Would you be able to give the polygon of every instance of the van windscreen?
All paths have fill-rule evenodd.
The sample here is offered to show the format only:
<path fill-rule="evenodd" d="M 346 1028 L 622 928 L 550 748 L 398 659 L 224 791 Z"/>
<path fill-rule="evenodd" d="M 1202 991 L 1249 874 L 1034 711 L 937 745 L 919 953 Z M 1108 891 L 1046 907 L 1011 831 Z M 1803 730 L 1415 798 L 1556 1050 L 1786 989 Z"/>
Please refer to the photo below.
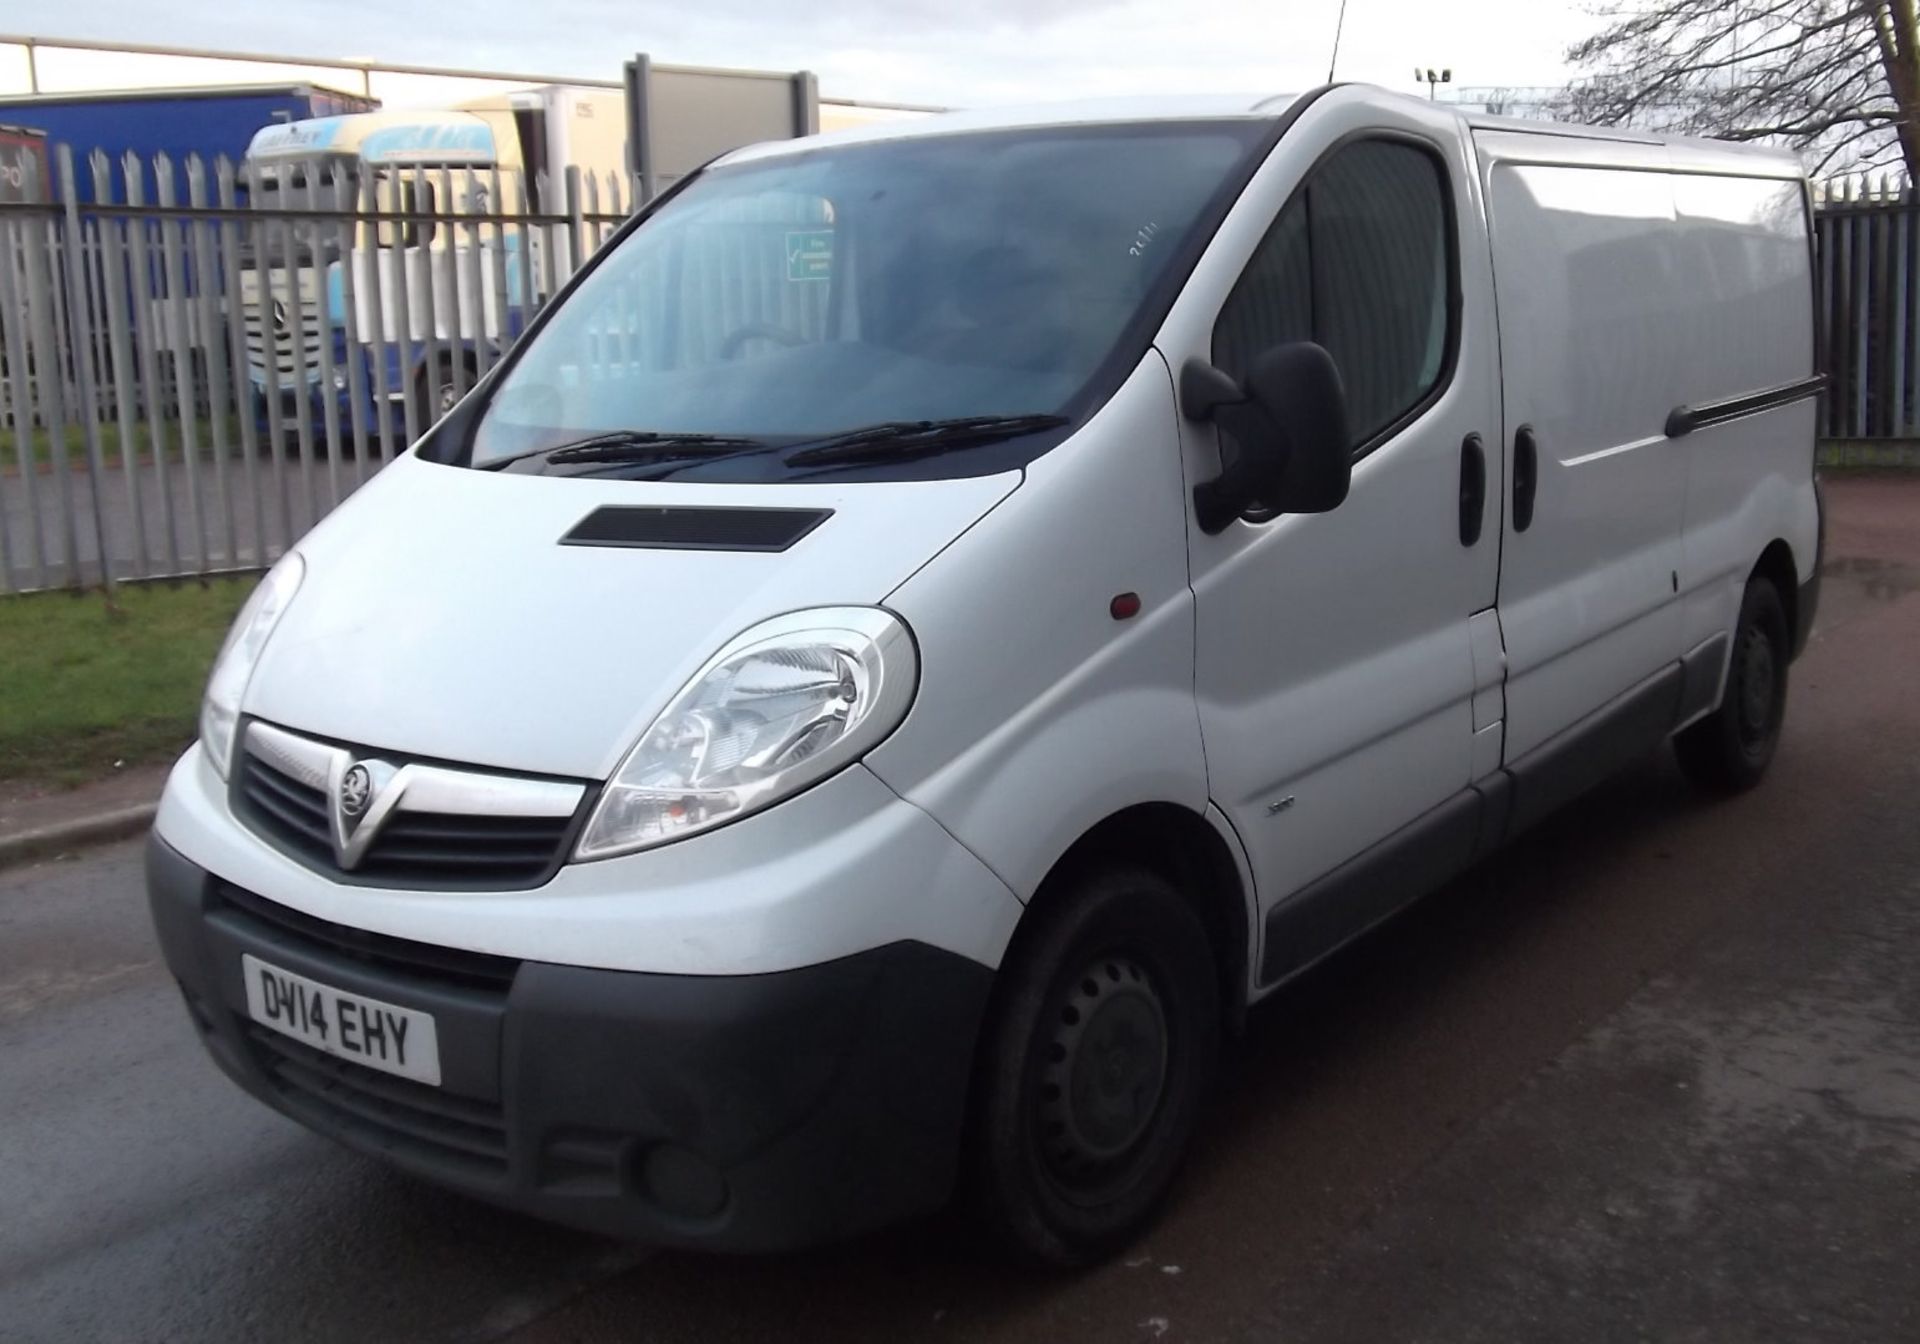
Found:
<path fill-rule="evenodd" d="M 1204 218 L 1216 216 L 1269 124 L 1222 120 L 921 136 L 819 149 L 715 168 L 702 174 L 615 247 L 539 330 L 498 387 L 472 436 L 469 464 L 561 471 L 544 458 L 555 448 L 623 436 L 627 448 L 557 455 L 570 471 L 589 460 L 603 473 L 611 460 L 673 463 L 672 474 L 778 480 L 800 469 L 774 450 L 891 424 L 966 421 L 963 433 L 910 438 L 917 476 L 990 470 L 970 450 L 1025 433 L 1058 432 L 1107 392 L 1113 359 L 1136 360 L 1152 334 L 1136 328 L 1192 262 L 1179 260 Z M 887 440 L 867 436 L 852 455 L 886 475 Z M 705 441 L 683 461 L 673 454 L 692 437 Z M 937 442 L 944 460 L 931 472 L 929 444 Z"/>

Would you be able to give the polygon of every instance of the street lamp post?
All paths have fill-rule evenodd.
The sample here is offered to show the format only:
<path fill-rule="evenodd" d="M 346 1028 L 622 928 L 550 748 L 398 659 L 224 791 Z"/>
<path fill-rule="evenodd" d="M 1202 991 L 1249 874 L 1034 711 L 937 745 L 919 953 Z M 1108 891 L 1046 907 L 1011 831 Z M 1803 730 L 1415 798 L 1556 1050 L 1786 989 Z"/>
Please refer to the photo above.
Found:
<path fill-rule="evenodd" d="M 1414 77 L 1416 82 L 1425 82 L 1429 89 L 1430 102 L 1437 98 L 1437 87 L 1440 83 L 1452 83 L 1452 72 L 1450 68 L 1445 68 L 1437 72 L 1431 68 L 1416 68 Z"/>

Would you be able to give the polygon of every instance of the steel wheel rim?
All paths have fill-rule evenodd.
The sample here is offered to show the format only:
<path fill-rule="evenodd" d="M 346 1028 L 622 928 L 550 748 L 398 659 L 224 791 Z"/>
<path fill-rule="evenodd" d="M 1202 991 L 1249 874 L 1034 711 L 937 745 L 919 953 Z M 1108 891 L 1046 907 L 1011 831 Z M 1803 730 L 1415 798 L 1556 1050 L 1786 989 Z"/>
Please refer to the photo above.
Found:
<path fill-rule="evenodd" d="M 1045 1036 L 1035 1115 L 1042 1165 L 1063 1193 L 1091 1196 L 1124 1175 L 1127 1162 L 1147 1137 L 1164 1105 L 1170 1069 L 1170 1036 L 1166 1006 L 1154 977 L 1138 959 L 1121 954 L 1092 959 L 1055 999 L 1042 1026 Z"/>
<path fill-rule="evenodd" d="M 1737 697 L 1737 728 L 1742 745 L 1750 750 L 1764 744 L 1771 735 L 1777 695 L 1777 670 L 1773 644 L 1763 629 L 1756 625 L 1748 629 L 1742 638 L 1735 690 Z"/>

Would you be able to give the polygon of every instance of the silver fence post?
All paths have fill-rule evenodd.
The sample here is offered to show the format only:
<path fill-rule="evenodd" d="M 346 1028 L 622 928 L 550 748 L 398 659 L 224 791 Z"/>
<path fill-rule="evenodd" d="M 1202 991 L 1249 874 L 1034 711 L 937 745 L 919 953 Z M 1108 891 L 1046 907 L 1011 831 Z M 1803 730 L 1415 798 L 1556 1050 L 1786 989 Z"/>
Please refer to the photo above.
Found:
<path fill-rule="evenodd" d="M 206 571 L 208 554 L 207 535 L 199 483 L 198 409 L 192 368 L 191 307 L 188 301 L 184 259 L 185 223 L 180 217 L 171 158 L 163 153 L 154 157 L 165 292 L 160 325 L 167 331 L 167 344 L 171 347 L 174 391 L 179 415 L 187 509 L 194 546 L 193 558 L 196 572 Z"/>
<path fill-rule="evenodd" d="M 235 506 L 229 476 L 230 451 L 228 418 L 233 399 L 229 388 L 227 362 L 221 352 L 223 333 L 218 295 L 221 284 L 215 221 L 204 212 L 209 208 L 205 164 L 196 153 L 186 160 L 189 202 L 195 214 L 187 221 L 193 240 L 192 262 L 200 347 L 205 369 L 215 495 L 225 531 L 227 568 L 240 567 L 240 549 Z"/>
<path fill-rule="evenodd" d="M 390 251 L 383 242 L 382 225 L 378 220 L 379 210 L 377 174 L 368 172 L 358 194 L 363 203 L 362 214 L 372 218 L 370 240 L 366 252 L 371 274 L 365 297 L 368 326 L 372 332 L 370 382 L 373 414 L 377 425 L 379 459 L 384 463 L 393 458 L 390 391 L 387 374 L 387 352 L 392 343 L 384 302 L 384 289 L 390 270 L 384 263 Z"/>
<path fill-rule="evenodd" d="M 342 451 L 333 350 L 333 316 L 323 241 L 333 230 L 333 221 L 322 222 L 318 213 L 326 209 L 325 198 L 319 194 L 317 178 L 328 170 L 324 160 L 315 157 L 308 165 L 303 207 L 312 217 L 308 225 L 308 273 L 313 283 L 313 311 L 309 324 L 301 326 L 304 348 L 310 344 L 316 361 L 302 370 L 303 381 L 317 364 L 318 381 L 310 380 L 309 409 L 316 396 L 321 408 L 321 431 L 326 459 L 327 508 L 323 511 L 316 505 L 309 519 L 309 526 L 340 503 L 339 460 Z M 310 343 L 304 337 L 309 329 L 315 334 Z"/>
<path fill-rule="evenodd" d="M 238 197 L 234 191 L 234 166 L 225 154 L 213 160 L 213 198 L 221 208 L 221 311 L 227 315 L 227 360 L 234 379 L 234 413 L 240 422 L 240 473 L 252 511 L 248 516 L 253 527 L 253 564 L 267 565 L 267 503 L 259 485 L 259 429 L 253 408 L 252 357 L 246 329 L 246 297 L 240 285 L 240 252 L 250 245 L 250 231 L 238 217 Z"/>
<path fill-rule="evenodd" d="M 408 234 L 416 221 L 403 210 L 402 179 L 404 170 L 395 169 L 389 183 L 393 217 L 393 257 L 395 312 L 398 340 L 397 376 L 400 384 L 396 390 L 401 398 L 404 436 L 409 447 L 417 440 L 419 429 L 415 392 L 415 380 L 412 375 L 414 340 Z"/>
<path fill-rule="evenodd" d="M 435 181 L 426 175 L 426 169 L 413 169 L 413 205 L 426 200 L 427 241 L 420 244 L 420 307 L 426 308 L 426 350 L 421 360 L 427 397 L 420 407 L 420 432 L 424 433 L 440 420 L 440 285 L 434 271 L 434 244 L 440 241 L 440 202 L 431 199 Z"/>
<path fill-rule="evenodd" d="M 100 553 L 100 586 L 113 596 L 113 542 L 108 535 L 108 512 L 102 496 L 106 491 L 106 462 L 100 450 L 100 398 L 94 376 L 94 335 L 91 328 L 95 294 L 92 267 L 86 260 L 86 228 L 81 220 L 81 185 L 73 173 L 73 146 L 60 145 L 60 191 L 67 200 L 67 325 L 73 336 L 73 359 L 81 385 L 81 424 L 86 441 L 86 490 L 94 518 L 94 549 Z"/>
<path fill-rule="evenodd" d="M 249 363 L 249 352 L 239 258 L 247 237 L 246 227 L 229 212 L 237 211 L 234 166 L 223 154 L 215 162 L 215 198 L 222 214 L 220 226 L 221 304 L 226 323 L 233 394 L 233 407 L 239 426 L 242 474 L 253 530 L 255 563 L 264 568 L 269 556 L 267 519 L 259 472 L 259 448 Z"/>
<path fill-rule="evenodd" d="M 506 176 L 513 186 L 513 212 L 516 216 L 515 231 L 515 251 L 520 255 L 518 309 L 522 333 L 534 319 L 534 266 L 540 260 L 534 247 L 534 231 L 527 219 L 531 212 L 526 203 L 526 171 L 521 169 Z M 514 301 L 511 292 L 515 278 L 510 272 L 506 279 L 509 286 L 509 301 Z"/>
<path fill-rule="evenodd" d="M 12 432 L 17 450 L 22 440 L 30 440 L 32 431 L 31 416 L 22 417 L 20 405 L 10 396 L 6 375 L 8 371 L 4 337 L 5 329 L 18 321 L 20 313 L 10 305 L 0 307 L 0 428 Z M 0 595 L 14 590 L 12 528 L 9 521 L 8 494 L 4 471 L 4 463 L 0 461 Z M 11 219 L 0 213 L 0 267 L 10 272 L 13 264 Z"/>
<path fill-rule="evenodd" d="M 284 187 L 278 185 L 276 210 L 264 212 L 245 222 L 247 232 L 251 234 L 254 269 L 252 328 L 260 333 L 258 337 L 267 425 L 267 462 L 278 507 L 281 550 L 291 547 L 295 539 L 292 506 L 292 491 L 286 459 L 285 390 L 281 367 L 284 344 L 289 371 L 297 371 L 296 342 L 277 291 L 292 276 L 291 259 L 282 252 L 281 214 L 286 206 Z M 249 192 L 258 191 L 260 183 L 249 182 Z M 249 195 L 249 206 L 258 207 Z"/>
<path fill-rule="evenodd" d="M 78 587 L 81 582 L 71 491 L 71 471 L 67 437 L 69 427 L 66 379 L 68 349 L 57 305 L 61 259 L 58 237 L 62 222 L 58 213 L 50 213 L 42 220 L 40 257 L 29 257 L 27 272 L 28 301 L 32 312 L 32 340 L 37 349 L 32 363 L 44 408 L 42 417 L 49 434 L 49 458 L 54 472 L 54 496 L 59 502 L 62 531 L 60 542 L 66 585 Z"/>
<path fill-rule="evenodd" d="M 1897 436 L 1905 431 L 1905 354 L 1907 342 L 1906 316 L 1908 275 L 1905 248 L 1905 214 L 1896 197 L 1887 203 L 1887 263 L 1890 269 L 1891 296 L 1888 316 L 1890 349 L 1886 364 L 1888 391 L 1888 433 Z"/>
<path fill-rule="evenodd" d="M 1820 307 L 1817 335 L 1819 355 L 1824 366 L 1821 371 L 1830 375 L 1834 372 L 1834 339 L 1836 304 L 1834 282 L 1836 271 L 1836 220 L 1831 211 L 1832 195 L 1824 189 L 1821 196 L 1822 209 L 1815 215 L 1814 224 L 1817 242 L 1817 254 L 1821 272 L 1817 288 Z M 1825 396 L 1819 398 L 1817 415 L 1822 422 L 1818 429 L 1828 437 L 1834 437 L 1838 422 L 1839 387 L 1830 385 Z"/>
<path fill-rule="evenodd" d="M 441 310 L 437 295 L 434 253 L 440 230 L 440 202 L 432 197 L 432 180 L 425 170 L 416 168 L 414 174 L 416 207 L 423 199 L 429 201 L 426 216 L 430 230 L 422 248 L 422 305 L 425 310 L 425 338 L 424 367 L 426 397 L 420 418 L 423 433 L 439 420 L 443 374 L 440 342 Z"/>
<path fill-rule="evenodd" d="M 313 397 L 308 375 L 309 365 L 308 332 L 301 274 L 302 222 L 288 183 L 283 175 L 280 194 L 283 209 L 282 232 L 286 245 L 287 313 L 296 406 L 295 431 L 298 459 L 296 470 L 305 507 L 300 529 L 302 534 L 318 520 L 311 411 Z M 290 534 L 287 539 L 289 547 L 295 538 Z M 295 171 L 312 171 L 311 162 L 304 170 Z"/>
<path fill-rule="evenodd" d="M 132 574 L 139 579 L 147 576 L 149 562 L 137 437 L 138 390 L 129 331 L 129 289 L 123 238 L 124 225 L 102 216 L 99 227 L 105 308 L 121 466 L 129 510 Z M 112 166 L 105 153 L 95 150 L 90 161 L 96 202 L 113 200 Z"/>
<path fill-rule="evenodd" d="M 494 215 L 490 256 L 489 276 L 497 333 L 498 356 L 502 358 L 514 339 L 507 282 L 507 203 L 503 194 L 500 170 L 496 166 L 490 170 L 490 200 Z"/>
<path fill-rule="evenodd" d="M 464 396 L 467 386 L 464 346 L 466 328 L 462 319 L 459 211 L 454 191 L 452 169 L 443 167 L 439 173 L 437 205 L 445 220 L 445 245 L 441 250 L 444 257 L 444 284 L 447 338 L 447 390 L 451 393 L 444 401 L 453 402 Z M 437 402 L 434 411 L 436 422 L 441 413 L 441 404 Z"/>
<path fill-rule="evenodd" d="M 25 277 L 31 266 L 29 240 L 35 215 L 29 211 L 0 217 L 0 306 L 12 318 L 0 326 L 0 339 L 4 339 L 20 490 L 30 543 L 32 586 L 45 587 L 48 582 L 48 562 L 45 531 L 38 496 L 38 457 L 34 443 L 38 400 L 31 371 L 32 321 Z M 35 181 L 24 194 L 29 201 L 39 203 L 42 184 Z M 0 557 L 0 561 L 11 571 L 11 558 Z M 48 434 L 58 431 L 50 424 Z"/>
<path fill-rule="evenodd" d="M 1865 182 L 1855 178 L 1852 195 L 1855 208 L 1851 222 L 1854 299 L 1853 365 L 1854 433 L 1856 437 L 1865 437 L 1869 434 L 1868 405 L 1870 372 L 1869 359 L 1869 307 L 1871 256 L 1868 214 L 1861 206 Z"/>
<path fill-rule="evenodd" d="M 366 456 L 371 443 L 363 403 L 368 385 L 362 347 L 357 286 L 359 220 L 353 216 L 358 194 L 350 185 L 353 179 L 335 176 L 332 191 L 336 238 L 340 245 L 342 350 L 344 355 L 349 424 L 354 461 L 353 479 L 356 487 L 366 480 Z"/>
<path fill-rule="evenodd" d="M 588 243 L 580 259 L 581 263 L 597 251 L 604 241 L 603 221 L 598 174 L 589 171 L 582 174 L 586 191 L 585 211 L 588 222 L 587 235 Z"/>
<path fill-rule="evenodd" d="M 1916 273 L 1915 245 L 1920 229 L 1916 228 L 1916 209 L 1920 207 L 1920 198 L 1913 180 L 1909 178 L 1903 183 L 1898 201 L 1900 223 L 1899 242 L 1903 274 L 1909 278 L 1898 319 L 1902 332 L 1910 332 L 1912 324 L 1920 320 L 1920 273 Z M 1904 436 L 1910 434 L 1920 422 L 1920 337 L 1910 334 L 1899 374 L 1904 389 L 1910 389 L 1899 431 Z"/>
<path fill-rule="evenodd" d="M 1881 320 L 1879 338 L 1874 340 L 1871 355 L 1873 394 L 1870 412 L 1872 419 L 1871 427 L 1882 436 L 1892 435 L 1894 420 L 1894 373 L 1898 366 L 1889 359 L 1889 350 L 1895 324 L 1894 311 L 1887 306 L 1891 288 L 1891 267 L 1890 244 L 1893 219 L 1887 203 L 1886 180 L 1883 173 L 1875 190 L 1873 209 L 1868 219 L 1871 241 L 1870 256 L 1872 267 L 1873 290 Z"/>
<path fill-rule="evenodd" d="M 564 248 L 564 203 L 561 197 L 565 183 L 550 172 L 535 175 L 535 208 L 540 217 L 539 234 L 541 262 L 537 278 L 539 287 L 538 303 L 542 308 L 557 290 L 563 278 L 562 259 Z"/>
<path fill-rule="evenodd" d="M 584 231 L 582 209 L 582 173 L 578 165 L 567 165 L 564 175 L 566 202 L 568 251 L 566 276 L 570 277 L 584 262 Z"/>
<path fill-rule="evenodd" d="M 492 366 L 491 344 L 494 325 L 489 322 L 487 298 L 485 242 L 485 217 L 497 204 L 495 198 L 481 187 L 479 176 L 470 168 L 465 171 L 466 201 L 468 209 L 468 245 L 461 270 L 467 295 L 463 307 L 469 314 L 473 331 L 471 352 L 472 372 L 476 383 Z"/>
<path fill-rule="evenodd" d="M 155 273 L 149 246 L 154 220 L 145 213 L 145 163 L 130 151 L 123 158 L 124 183 L 129 207 L 135 212 L 130 217 L 128 243 L 133 272 L 132 301 L 141 397 L 155 472 L 154 483 L 166 545 L 165 557 L 167 575 L 181 573 L 181 556 L 177 516 L 173 503 L 170 466 L 170 440 L 164 428 L 162 388 L 158 370 L 153 292 Z"/>

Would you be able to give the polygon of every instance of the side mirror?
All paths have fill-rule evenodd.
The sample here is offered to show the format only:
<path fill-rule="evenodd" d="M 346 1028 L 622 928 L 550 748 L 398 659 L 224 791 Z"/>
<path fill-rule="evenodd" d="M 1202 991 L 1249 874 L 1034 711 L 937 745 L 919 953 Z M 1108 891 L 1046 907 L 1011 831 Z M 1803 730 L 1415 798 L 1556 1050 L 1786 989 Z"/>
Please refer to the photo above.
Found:
<path fill-rule="evenodd" d="M 1256 503 L 1277 512 L 1320 513 L 1332 510 L 1345 500 L 1350 484 L 1351 456 L 1343 385 L 1331 355 L 1315 342 L 1296 342 L 1273 347 L 1255 358 L 1242 387 L 1215 367 L 1194 358 L 1182 368 L 1180 387 L 1181 410 L 1191 419 L 1215 421 L 1241 451 L 1221 476 L 1195 487 L 1196 516 L 1204 532 L 1216 534 Z"/>

